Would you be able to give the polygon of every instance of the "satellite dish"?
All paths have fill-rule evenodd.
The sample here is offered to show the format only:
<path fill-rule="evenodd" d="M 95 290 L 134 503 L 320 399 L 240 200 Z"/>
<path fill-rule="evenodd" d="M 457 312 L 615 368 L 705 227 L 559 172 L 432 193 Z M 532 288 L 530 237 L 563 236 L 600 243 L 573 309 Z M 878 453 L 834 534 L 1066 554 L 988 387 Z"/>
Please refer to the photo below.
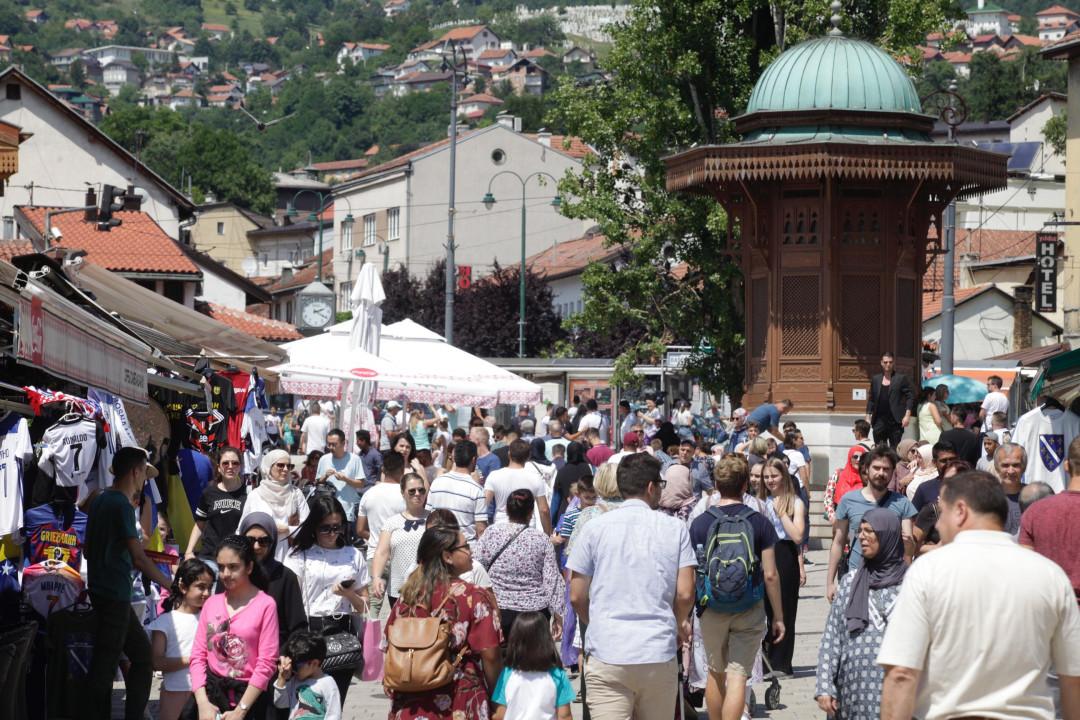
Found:
<path fill-rule="evenodd" d="M 253 256 L 249 256 L 242 259 L 241 266 L 245 277 L 251 277 L 255 275 L 257 271 L 258 265 L 257 259 Z"/>

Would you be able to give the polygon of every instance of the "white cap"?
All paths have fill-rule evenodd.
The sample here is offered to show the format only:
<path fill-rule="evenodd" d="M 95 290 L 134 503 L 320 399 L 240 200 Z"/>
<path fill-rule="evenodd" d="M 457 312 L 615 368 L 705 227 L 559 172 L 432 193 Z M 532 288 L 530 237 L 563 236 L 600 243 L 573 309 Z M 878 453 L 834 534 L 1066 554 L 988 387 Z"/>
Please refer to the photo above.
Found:
<path fill-rule="evenodd" d="M 399 402 L 395 400 L 390 400 L 387 404 L 386 408 L 400 408 L 401 406 Z"/>

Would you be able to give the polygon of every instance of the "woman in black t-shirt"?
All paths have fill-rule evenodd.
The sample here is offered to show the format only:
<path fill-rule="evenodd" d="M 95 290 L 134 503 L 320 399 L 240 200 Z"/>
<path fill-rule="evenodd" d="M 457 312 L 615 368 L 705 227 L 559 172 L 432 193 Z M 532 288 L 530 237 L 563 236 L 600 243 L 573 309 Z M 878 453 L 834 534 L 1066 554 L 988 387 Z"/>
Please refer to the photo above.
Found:
<path fill-rule="evenodd" d="M 240 475 L 241 465 L 240 452 L 233 447 L 223 447 L 219 453 L 218 476 L 215 482 L 209 484 L 204 490 L 195 511 L 195 525 L 190 536 L 185 555 L 186 558 L 196 557 L 212 565 L 216 573 L 215 553 L 221 540 L 236 533 L 246 495 L 246 488 Z"/>

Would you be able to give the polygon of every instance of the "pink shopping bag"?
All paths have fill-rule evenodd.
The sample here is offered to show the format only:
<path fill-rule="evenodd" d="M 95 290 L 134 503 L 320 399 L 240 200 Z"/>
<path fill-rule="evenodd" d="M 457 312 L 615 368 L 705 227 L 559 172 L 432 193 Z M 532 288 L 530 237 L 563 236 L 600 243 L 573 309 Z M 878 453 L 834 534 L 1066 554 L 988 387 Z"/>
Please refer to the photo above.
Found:
<path fill-rule="evenodd" d="M 362 677 L 363 681 L 381 681 L 383 676 L 383 652 L 381 647 L 382 637 L 381 621 L 377 620 L 367 620 L 364 625 L 363 646 L 364 665 Z"/>

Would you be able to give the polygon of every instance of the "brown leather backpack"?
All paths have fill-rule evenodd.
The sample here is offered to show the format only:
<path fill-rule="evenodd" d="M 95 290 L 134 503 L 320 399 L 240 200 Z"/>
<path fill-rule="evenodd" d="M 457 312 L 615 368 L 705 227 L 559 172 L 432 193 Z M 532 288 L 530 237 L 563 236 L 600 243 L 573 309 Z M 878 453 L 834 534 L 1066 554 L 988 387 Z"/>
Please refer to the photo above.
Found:
<path fill-rule="evenodd" d="M 430 617 L 415 617 L 415 608 L 410 608 L 411 615 L 400 614 L 387 629 L 387 649 L 384 661 L 384 688 L 389 691 L 413 693 L 429 691 L 445 686 L 451 682 L 456 668 L 468 651 L 468 646 L 463 647 L 457 658 L 452 660 L 450 650 L 450 622 L 436 616 L 453 594 L 453 584 L 447 590 L 443 600 L 430 613 Z"/>

